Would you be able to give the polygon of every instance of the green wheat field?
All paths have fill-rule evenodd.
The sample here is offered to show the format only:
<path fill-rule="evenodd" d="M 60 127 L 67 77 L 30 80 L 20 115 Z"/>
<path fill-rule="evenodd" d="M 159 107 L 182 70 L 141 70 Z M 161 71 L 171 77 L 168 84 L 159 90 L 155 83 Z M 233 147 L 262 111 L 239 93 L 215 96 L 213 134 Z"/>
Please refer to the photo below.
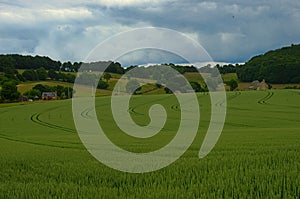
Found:
<path fill-rule="evenodd" d="M 110 168 L 97 161 L 84 147 L 76 131 L 72 115 L 72 100 L 43 102 L 0 107 L 0 198 L 176 198 L 300 198 L 300 90 L 271 90 L 260 91 L 227 92 L 228 106 L 225 125 L 219 140 L 212 151 L 203 159 L 198 159 L 198 153 L 209 124 L 210 112 L 210 102 L 208 93 L 198 94 L 201 117 L 198 134 L 191 146 L 182 157 L 167 167 L 154 172 L 139 174 L 124 173 Z M 151 105 L 159 103 L 165 107 L 168 117 L 166 124 L 160 133 L 149 139 L 141 139 L 130 137 L 119 130 L 112 117 L 109 96 L 96 98 L 96 109 L 100 125 L 114 143 L 126 150 L 136 152 L 147 152 L 159 149 L 172 140 L 180 121 L 180 106 L 174 95 L 150 95 L 146 96 L 133 96 L 129 108 L 132 117 L 137 124 L 146 126 L 149 122 L 148 111 Z M 82 113 L 83 117 L 89 117 L 89 109 Z M 214 104 L 211 106 L 221 106 L 224 104 Z"/>

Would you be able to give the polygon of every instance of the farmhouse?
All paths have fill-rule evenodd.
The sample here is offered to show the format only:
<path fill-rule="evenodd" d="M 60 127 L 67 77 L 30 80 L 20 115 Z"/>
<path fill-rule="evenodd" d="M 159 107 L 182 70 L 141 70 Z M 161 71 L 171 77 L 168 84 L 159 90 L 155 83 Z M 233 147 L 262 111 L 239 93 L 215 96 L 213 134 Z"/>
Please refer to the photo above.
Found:
<path fill-rule="evenodd" d="M 268 90 L 268 85 L 263 78 L 262 82 L 260 82 L 257 80 L 254 81 L 250 83 L 250 85 L 248 89 L 249 90 Z"/>
<path fill-rule="evenodd" d="M 55 92 L 43 92 L 42 95 L 42 99 L 45 100 L 56 100 L 57 98 L 57 93 Z"/>

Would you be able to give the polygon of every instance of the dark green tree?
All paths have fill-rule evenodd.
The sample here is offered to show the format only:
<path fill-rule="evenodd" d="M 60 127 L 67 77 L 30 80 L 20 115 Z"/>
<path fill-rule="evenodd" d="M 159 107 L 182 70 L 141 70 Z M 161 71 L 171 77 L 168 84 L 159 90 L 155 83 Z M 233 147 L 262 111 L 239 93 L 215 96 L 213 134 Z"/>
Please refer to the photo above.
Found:
<path fill-rule="evenodd" d="M 47 85 L 38 84 L 33 87 L 34 90 L 38 90 L 42 93 L 43 92 L 50 92 L 55 90 L 51 87 Z"/>
<path fill-rule="evenodd" d="M 16 75 L 17 73 L 17 71 L 12 67 L 4 67 L 3 70 L 5 77 L 9 78 L 10 79 L 16 79 L 15 73 Z"/>
<path fill-rule="evenodd" d="M 41 67 L 37 69 L 36 72 L 39 80 L 43 80 L 43 81 L 47 79 L 48 75 L 48 74 L 44 67 Z"/>
<path fill-rule="evenodd" d="M 50 69 L 48 72 L 48 76 L 53 80 L 58 80 L 58 74 L 54 69 Z"/>
<path fill-rule="evenodd" d="M 167 94 L 172 94 L 173 93 L 172 90 L 167 87 L 165 87 L 164 90 L 166 93 Z"/>
<path fill-rule="evenodd" d="M 5 72 L 5 68 L 10 68 L 14 69 L 16 64 L 14 59 L 10 56 L 6 55 L 0 55 L 0 72 Z"/>
<path fill-rule="evenodd" d="M 32 70 L 25 70 L 22 74 L 23 78 L 26 80 L 30 81 L 34 81 L 38 80 L 38 76 L 36 72 L 35 71 L 31 69 Z"/>
<path fill-rule="evenodd" d="M 72 98 L 73 96 L 74 91 L 73 90 L 71 87 L 64 87 L 63 91 L 66 99 Z"/>
<path fill-rule="evenodd" d="M 201 92 L 202 90 L 201 85 L 197 82 L 191 81 L 193 82 L 190 82 L 191 87 L 192 87 L 195 92 Z"/>
<path fill-rule="evenodd" d="M 105 73 L 104 72 L 103 77 L 106 81 L 107 83 L 112 76 L 110 75 L 112 74 L 106 73 Z"/>
<path fill-rule="evenodd" d="M 17 86 L 15 82 L 11 81 L 6 81 L 8 82 L 4 82 L 2 86 L 2 89 L 0 93 L 1 93 L 1 99 L 8 101 L 14 101 L 19 99 L 20 95 L 20 94 L 17 90 Z"/>
<path fill-rule="evenodd" d="M 18 80 L 24 82 L 25 80 L 23 76 L 19 73 L 17 71 L 16 77 Z"/>
<path fill-rule="evenodd" d="M 99 89 L 107 89 L 109 85 L 105 82 L 101 80 L 99 80 L 97 87 Z"/>
<path fill-rule="evenodd" d="M 64 76 L 63 81 L 71 83 L 74 83 L 76 78 L 76 76 L 72 74 L 71 74 L 67 73 L 69 74 L 64 74 Z"/>
<path fill-rule="evenodd" d="M 236 80 L 232 79 L 229 81 L 225 83 L 229 86 L 230 86 L 230 90 L 233 91 L 238 87 L 238 82 Z"/>

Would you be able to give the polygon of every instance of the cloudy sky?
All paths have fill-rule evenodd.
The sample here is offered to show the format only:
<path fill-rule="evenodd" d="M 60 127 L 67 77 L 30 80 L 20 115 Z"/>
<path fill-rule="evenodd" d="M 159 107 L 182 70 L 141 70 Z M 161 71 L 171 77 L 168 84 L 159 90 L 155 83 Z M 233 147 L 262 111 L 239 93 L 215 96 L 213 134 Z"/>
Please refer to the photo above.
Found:
<path fill-rule="evenodd" d="M 137 28 L 148 27 L 159 27 L 172 29 L 186 34 L 199 42 L 207 51 L 215 61 L 226 62 L 244 62 L 253 56 L 275 48 L 300 43 L 300 1 L 296 0 L 218 0 L 212 1 L 190 0 L 54 0 L 50 1 L 36 0 L 0 0 L 0 54 L 18 53 L 25 54 L 36 54 L 49 56 L 54 59 L 64 61 L 82 61 L 92 49 L 99 43 L 116 34 Z"/>

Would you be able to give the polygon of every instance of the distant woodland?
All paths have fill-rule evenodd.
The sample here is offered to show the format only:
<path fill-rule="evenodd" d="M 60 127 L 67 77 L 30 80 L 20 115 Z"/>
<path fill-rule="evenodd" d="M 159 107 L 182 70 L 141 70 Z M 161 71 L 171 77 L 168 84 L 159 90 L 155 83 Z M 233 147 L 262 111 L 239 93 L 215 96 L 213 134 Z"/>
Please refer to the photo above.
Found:
<path fill-rule="evenodd" d="M 131 74 L 139 78 L 157 77 L 161 76 L 162 72 L 154 70 L 155 66 L 143 67 L 145 66 L 131 66 L 126 68 L 122 67 L 120 63 L 109 61 L 102 61 L 90 63 L 74 62 L 62 62 L 53 60 L 45 56 L 36 56 L 12 54 L 0 55 L 0 101 L 19 99 L 20 95 L 17 90 L 17 85 L 23 82 L 34 81 L 43 81 L 52 80 L 71 83 L 74 83 L 79 68 L 82 72 L 97 71 L 105 72 L 104 78 L 99 81 L 98 88 L 105 89 L 109 87 L 108 82 L 112 73 L 117 74 L 123 74 L 135 68 Z M 171 63 L 165 64 L 161 64 L 171 67 L 176 70 L 181 74 L 197 72 L 205 73 L 209 73 L 213 76 L 220 74 L 237 73 L 238 80 L 233 79 L 226 81 L 226 85 L 230 86 L 230 90 L 235 90 L 238 86 L 238 82 L 251 82 L 255 80 L 261 81 L 264 79 L 267 83 L 276 84 L 287 84 L 291 83 L 300 84 L 300 44 L 298 44 L 267 52 L 267 53 L 253 57 L 246 63 L 241 65 L 237 64 L 219 65 L 212 66 L 208 65 L 199 69 L 193 66 L 182 66 Z M 205 85 L 200 85 L 199 82 L 191 81 L 190 83 L 196 92 L 206 91 Z M 91 76 L 95 74 L 87 74 L 81 77 L 88 79 L 84 82 L 97 78 Z M 164 82 L 174 82 L 173 79 L 165 78 Z M 56 88 L 45 90 L 60 90 Z M 42 92 L 46 89 L 38 89 Z M 68 87 L 66 90 L 71 91 Z"/>

